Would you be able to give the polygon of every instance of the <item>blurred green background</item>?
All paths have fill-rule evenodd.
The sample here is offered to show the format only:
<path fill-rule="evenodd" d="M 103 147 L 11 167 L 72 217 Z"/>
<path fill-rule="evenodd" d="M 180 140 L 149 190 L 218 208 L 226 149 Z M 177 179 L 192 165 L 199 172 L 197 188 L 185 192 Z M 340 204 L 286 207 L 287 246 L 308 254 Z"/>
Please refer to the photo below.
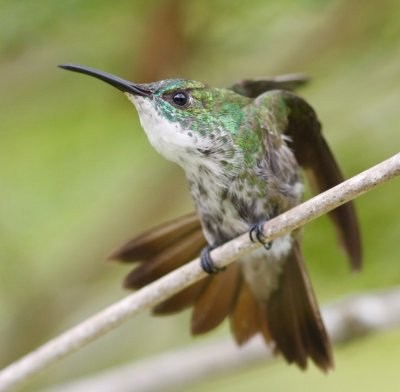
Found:
<path fill-rule="evenodd" d="M 346 175 L 351 176 L 400 151 L 400 3 L 396 0 L 325 1 L 321 0 L 245 1 L 101 1 L 1 0 L 0 8 L 0 368 L 126 294 L 120 286 L 127 267 L 106 263 L 106 255 L 122 242 L 146 228 L 193 209 L 182 171 L 153 152 L 140 127 L 136 112 L 123 95 L 101 82 L 55 68 L 58 63 L 72 62 L 97 67 L 138 83 L 178 76 L 221 85 L 245 78 L 302 71 L 312 76 L 312 83 L 300 92 L 315 108 L 324 126 L 324 132 Z M 332 227 L 325 217 L 306 227 L 304 243 L 306 258 L 319 300 L 325 302 L 359 291 L 389 287 L 399 283 L 400 181 L 394 180 L 358 199 L 356 203 L 362 227 L 366 264 L 361 274 L 351 276 L 344 256 L 337 248 Z M 327 377 L 312 369 L 306 374 L 280 363 L 268 367 L 261 365 L 184 390 L 237 391 L 247 388 L 253 391 L 365 390 L 400 390 L 400 330 L 383 335 L 368 337 L 335 349 L 337 369 Z M 189 312 L 175 317 L 155 318 L 146 314 L 132 320 L 116 331 L 48 370 L 23 390 L 30 391 L 191 343 L 188 330 Z M 205 340 L 229 333 L 225 325 Z"/>

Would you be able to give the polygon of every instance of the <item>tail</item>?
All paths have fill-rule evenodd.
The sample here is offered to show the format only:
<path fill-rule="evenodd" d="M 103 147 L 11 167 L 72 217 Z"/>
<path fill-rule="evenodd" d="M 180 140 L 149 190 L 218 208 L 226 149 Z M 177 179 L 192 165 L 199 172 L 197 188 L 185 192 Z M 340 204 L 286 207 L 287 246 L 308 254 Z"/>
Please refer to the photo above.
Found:
<path fill-rule="evenodd" d="M 247 283 L 243 280 L 236 302 L 230 317 L 231 329 L 236 341 L 240 346 L 259 331 L 267 342 L 274 342 L 276 351 L 281 353 L 288 363 L 295 363 L 303 370 L 307 368 L 308 357 L 318 366 L 324 373 L 333 367 L 333 359 L 331 345 L 320 314 L 318 306 L 301 254 L 299 244 L 296 240 L 291 252 L 286 259 L 277 290 L 273 291 L 266 302 L 257 301 Z"/>
<path fill-rule="evenodd" d="M 231 264 L 223 273 L 208 277 L 183 290 L 152 309 L 155 314 L 172 314 L 192 306 L 191 333 L 197 335 L 212 330 L 229 317 L 232 332 L 238 345 L 242 345 L 257 333 L 261 333 L 266 342 L 274 341 L 277 352 L 281 352 L 289 363 L 295 363 L 301 368 L 305 370 L 309 356 L 318 367 L 325 371 L 333 366 L 333 362 L 331 348 L 301 255 L 299 245 L 295 241 L 293 249 L 286 261 L 278 289 L 272 293 L 268 301 L 263 303 L 256 299 L 244 278 L 238 263 Z M 127 288 L 138 289 L 186 263 L 197 256 L 206 242 L 195 214 L 191 214 L 159 226 L 134 239 L 113 253 L 111 257 L 126 262 L 143 261 L 126 278 L 124 284 Z"/>
<path fill-rule="evenodd" d="M 264 315 L 267 319 L 271 336 L 278 349 L 289 363 L 295 363 L 304 370 L 307 366 L 307 359 L 311 358 L 321 370 L 326 371 L 333 367 L 333 361 L 331 345 L 321 317 L 319 309 L 302 257 L 299 243 L 295 241 L 292 251 L 286 261 L 278 289 L 272 293 L 264 309 Z"/>

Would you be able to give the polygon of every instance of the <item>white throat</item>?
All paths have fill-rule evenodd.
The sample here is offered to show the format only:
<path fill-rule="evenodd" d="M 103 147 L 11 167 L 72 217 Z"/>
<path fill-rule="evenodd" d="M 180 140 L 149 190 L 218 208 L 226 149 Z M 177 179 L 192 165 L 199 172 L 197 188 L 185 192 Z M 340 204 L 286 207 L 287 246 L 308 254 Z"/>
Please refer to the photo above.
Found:
<path fill-rule="evenodd" d="M 193 140 L 182 128 L 178 122 L 170 122 L 163 116 L 159 114 L 154 105 L 148 98 L 126 94 L 128 98 L 135 106 L 139 115 L 141 125 L 147 135 L 152 146 L 163 156 L 167 159 L 180 164 L 180 157 L 186 153 L 187 154 L 189 149 L 193 147 Z"/>

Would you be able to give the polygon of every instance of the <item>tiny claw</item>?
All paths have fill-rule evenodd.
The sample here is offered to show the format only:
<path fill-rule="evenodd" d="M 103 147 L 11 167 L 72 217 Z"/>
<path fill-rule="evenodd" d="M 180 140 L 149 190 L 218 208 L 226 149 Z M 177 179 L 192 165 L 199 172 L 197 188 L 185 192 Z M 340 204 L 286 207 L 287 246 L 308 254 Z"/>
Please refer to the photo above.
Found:
<path fill-rule="evenodd" d="M 255 224 L 252 228 L 249 233 L 250 240 L 254 243 L 258 242 L 261 243 L 266 250 L 270 250 L 272 246 L 273 242 L 271 241 L 266 242 L 266 238 L 263 229 L 264 224 L 266 221 Z M 254 237 L 255 234 L 255 239 Z"/>
<path fill-rule="evenodd" d="M 215 274 L 221 271 L 225 270 L 225 268 L 216 267 L 211 257 L 210 252 L 214 248 L 210 246 L 205 246 L 201 252 L 200 256 L 200 260 L 201 266 L 204 271 L 209 274 Z"/>
<path fill-rule="evenodd" d="M 264 243 L 263 246 L 266 250 L 270 250 L 272 248 L 273 242 L 274 241 L 269 241 L 268 243 Z"/>

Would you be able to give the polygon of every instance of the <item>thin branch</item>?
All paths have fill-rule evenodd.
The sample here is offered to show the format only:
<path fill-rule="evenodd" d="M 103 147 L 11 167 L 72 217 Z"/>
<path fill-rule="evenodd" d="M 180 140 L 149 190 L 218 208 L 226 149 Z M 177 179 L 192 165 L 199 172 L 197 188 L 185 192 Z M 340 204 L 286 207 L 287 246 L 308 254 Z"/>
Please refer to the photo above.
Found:
<path fill-rule="evenodd" d="M 262 338 L 258 336 L 240 349 L 231 338 L 216 342 L 212 341 L 205 344 L 198 344 L 179 350 L 170 351 L 139 362 L 129 364 L 46 390 L 45 392 L 84 392 L 88 391 L 105 392 L 111 391 L 126 392 L 149 392 L 168 391 L 186 387 L 196 382 L 242 369 L 254 363 L 267 362 L 280 358 L 273 355 L 271 348 L 266 346 Z M 322 313 L 331 338 L 334 343 L 343 343 L 366 335 L 400 327 L 400 286 L 389 290 L 353 295 L 323 308 Z"/>
<path fill-rule="evenodd" d="M 27 381 L 34 375 L 117 327 L 133 316 L 159 303 L 204 277 L 206 273 L 200 267 L 199 258 L 174 271 L 114 304 L 45 344 L 7 367 L 0 372 L 0 392 L 9 391 Z M 265 224 L 264 228 L 268 240 L 273 240 L 296 229 L 314 219 L 368 191 L 396 176 L 400 175 L 400 152 L 391 158 L 361 173 L 356 176 L 271 220 Z M 247 233 L 235 239 L 212 251 L 211 255 L 217 267 L 224 267 L 231 263 L 237 258 L 261 245 L 252 243 Z"/>

